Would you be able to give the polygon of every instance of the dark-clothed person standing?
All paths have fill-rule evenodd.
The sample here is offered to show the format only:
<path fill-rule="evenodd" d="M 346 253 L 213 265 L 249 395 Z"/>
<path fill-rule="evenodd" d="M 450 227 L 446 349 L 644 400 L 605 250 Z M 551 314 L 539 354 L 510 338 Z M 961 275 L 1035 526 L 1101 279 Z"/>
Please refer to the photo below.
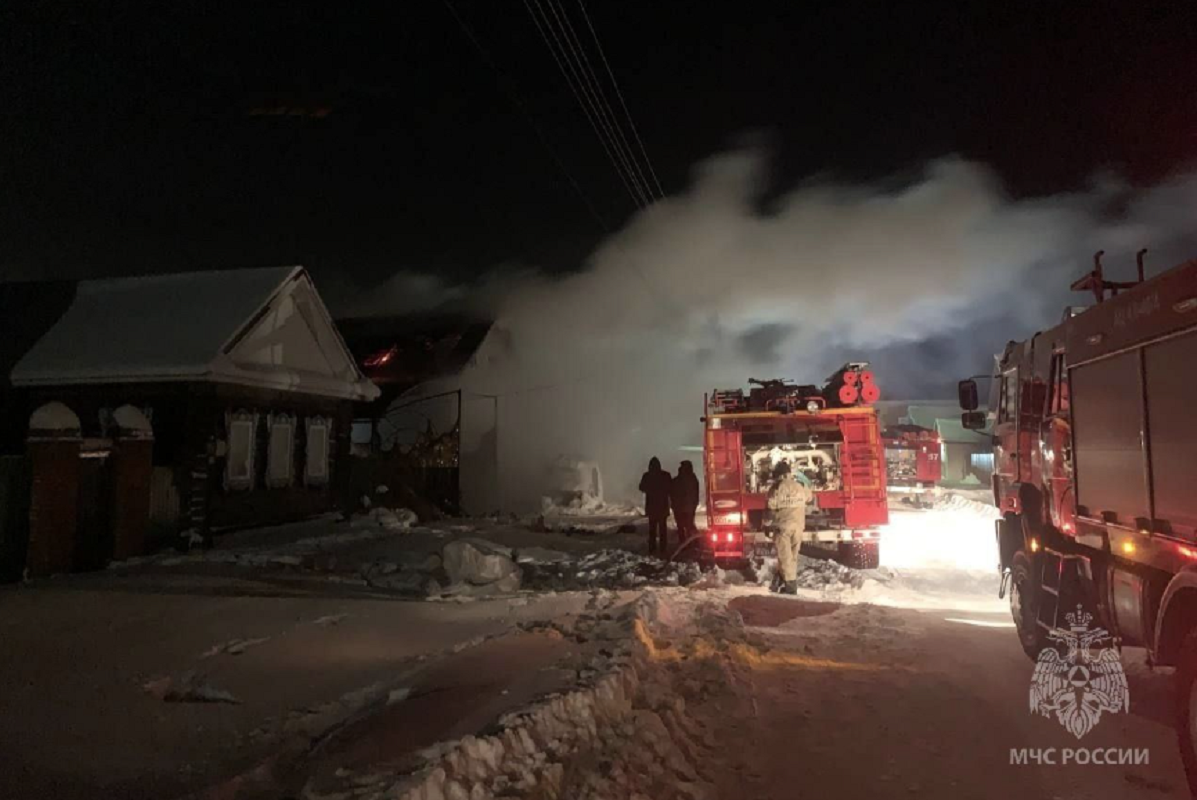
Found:
<path fill-rule="evenodd" d="M 679 540 L 683 542 L 697 533 L 695 518 L 700 496 L 699 484 L 691 461 L 685 460 L 680 463 L 677 475 L 672 479 L 670 497 L 672 510 L 678 532 Z"/>
<path fill-rule="evenodd" d="M 653 457 L 649 463 L 648 471 L 643 474 L 639 488 L 645 495 L 645 512 L 649 521 L 649 553 L 664 552 L 667 546 L 667 521 L 670 511 L 671 475 L 662 469 L 658 457 Z"/>

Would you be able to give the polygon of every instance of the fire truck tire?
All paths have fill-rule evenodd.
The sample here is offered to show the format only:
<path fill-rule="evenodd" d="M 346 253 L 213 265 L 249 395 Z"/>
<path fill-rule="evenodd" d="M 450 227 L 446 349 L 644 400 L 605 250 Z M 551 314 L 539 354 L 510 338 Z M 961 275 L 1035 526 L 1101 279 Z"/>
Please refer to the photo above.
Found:
<path fill-rule="evenodd" d="M 877 542 L 854 541 L 839 543 L 837 561 L 850 568 L 857 569 L 876 569 L 879 565 L 879 546 Z"/>
<path fill-rule="evenodd" d="M 1182 760 L 1192 795 L 1197 798 L 1197 627 L 1187 633 L 1182 644 L 1177 662 L 1176 681 L 1177 732 Z"/>
<path fill-rule="evenodd" d="M 1037 660 L 1040 652 L 1046 644 L 1046 635 L 1037 623 L 1040 590 L 1038 581 L 1035 577 L 1031 560 L 1024 551 L 1020 550 L 1014 554 L 1011 567 L 1012 577 L 1009 591 L 1011 612 L 1022 647 L 1030 659 Z"/>

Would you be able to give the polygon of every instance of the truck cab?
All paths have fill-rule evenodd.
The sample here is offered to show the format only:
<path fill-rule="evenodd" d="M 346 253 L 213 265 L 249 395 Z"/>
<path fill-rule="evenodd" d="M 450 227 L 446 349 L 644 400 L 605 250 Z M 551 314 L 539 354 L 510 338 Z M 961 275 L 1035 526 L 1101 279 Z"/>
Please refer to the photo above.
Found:
<path fill-rule="evenodd" d="M 960 382 L 964 427 L 978 429 L 993 422 L 995 466 L 993 496 L 1002 516 L 997 525 L 999 563 L 1021 644 L 1033 659 L 1047 644 L 1047 632 L 1063 627 L 1063 612 L 1083 604 L 1118 645 L 1145 646 L 1153 664 L 1177 666 L 1181 749 L 1193 788 L 1197 789 L 1197 490 L 1197 422 L 1192 401 L 1197 395 L 1197 261 L 1191 261 L 1145 281 L 1140 252 L 1139 281 L 1114 282 L 1104 279 L 1099 252 L 1092 272 L 1072 287 L 1093 292 L 1095 303 L 1085 310 L 1069 309 L 1060 324 L 1025 341 L 1009 343 L 997 361 L 989 415 L 979 412 L 975 381 Z"/>

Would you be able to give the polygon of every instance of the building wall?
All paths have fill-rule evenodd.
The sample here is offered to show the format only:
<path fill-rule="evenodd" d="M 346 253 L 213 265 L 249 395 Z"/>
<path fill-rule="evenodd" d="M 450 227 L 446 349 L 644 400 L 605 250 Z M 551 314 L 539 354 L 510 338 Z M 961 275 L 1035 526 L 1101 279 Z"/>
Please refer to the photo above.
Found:
<path fill-rule="evenodd" d="M 521 487 L 520 482 L 504 465 L 506 459 L 519 458 L 512 449 L 513 437 L 534 436 L 536 431 L 515 429 L 509 425 L 511 396 L 507 396 L 520 379 L 509 360 L 505 361 L 504 331 L 499 325 L 491 329 L 469 362 L 460 372 L 420 384 L 395 399 L 380 425 L 382 445 L 386 448 L 409 445 L 428 422 L 438 432 L 449 430 L 456 424 L 460 424 L 459 471 L 460 505 L 465 514 L 483 514 L 495 511 L 527 510 L 529 503 L 513 499 Z"/>
<path fill-rule="evenodd" d="M 216 430 L 217 439 L 228 440 L 227 413 L 245 410 L 257 416 L 253 488 L 249 490 L 226 489 L 223 484 L 228 456 L 217 456 L 212 463 L 209 524 L 214 528 L 238 527 L 307 517 L 348 508 L 348 490 L 352 401 L 261 390 L 251 390 L 230 385 L 217 385 L 215 395 L 203 410 L 207 428 Z M 292 453 L 292 481 L 288 487 L 270 487 L 266 482 L 269 430 L 265 420 L 270 413 L 286 413 L 296 417 Z M 303 477 L 306 454 L 306 419 L 315 416 L 332 419 L 332 428 L 329 445 L 329 480 L 325 485 L 305 485 Z"/>
<path fill-rule="evenodd" d="M 85 385 L 34 390 L 34 406 L 54 399 L 66 403 L 79 416 L 85 437 L 105 436 L 104 412 L 128 403 L 144 410 L 154 429 L 154 467 L 160 483 L 165 470 L 170 470 L 180 509 L 175 529 L 244 527 L 302 518 L 347 508 L 349 441 L 352 412 L 352 401 L 225 384 L 199 383 L 146 384 Z M 258 416 L 253 489 L 226 489 L 222 481 L 228 457 L 217 454 L 216 442 L 227 440 L 226 414 L 242 410 Z M 275 488 L 266 485 L 268 429 L 265 416 L 270 413 L 289 413 L 296 417 L 291 486 Z M 317 415 L 331 419 L 329 482 L 323 486 L 305 486 L 303 480 L 305 449 L 305 419 Z M 160 517 L 155 521 L 161 530 L 171 527 Z"/>

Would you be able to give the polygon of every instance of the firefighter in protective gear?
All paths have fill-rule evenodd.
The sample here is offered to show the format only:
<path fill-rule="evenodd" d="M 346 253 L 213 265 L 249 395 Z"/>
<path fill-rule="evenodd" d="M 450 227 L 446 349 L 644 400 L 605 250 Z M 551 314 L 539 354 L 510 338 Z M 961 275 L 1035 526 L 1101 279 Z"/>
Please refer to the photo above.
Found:
<path fill-rule="evenodd" d="M 783 461 L 775 467 L 773 484 L 769 490 L 767 505 L 772 514 L 773 524 L 779 529 L 774 538 L 778 552 L 779 566 L 784 584 L 781 591 L 787 594 L 797 594 L 797 576 L 798 556 L 805 529 L 806 506 L 810 496 L 810 489 L 792 476 L 789 463 Z"/>

